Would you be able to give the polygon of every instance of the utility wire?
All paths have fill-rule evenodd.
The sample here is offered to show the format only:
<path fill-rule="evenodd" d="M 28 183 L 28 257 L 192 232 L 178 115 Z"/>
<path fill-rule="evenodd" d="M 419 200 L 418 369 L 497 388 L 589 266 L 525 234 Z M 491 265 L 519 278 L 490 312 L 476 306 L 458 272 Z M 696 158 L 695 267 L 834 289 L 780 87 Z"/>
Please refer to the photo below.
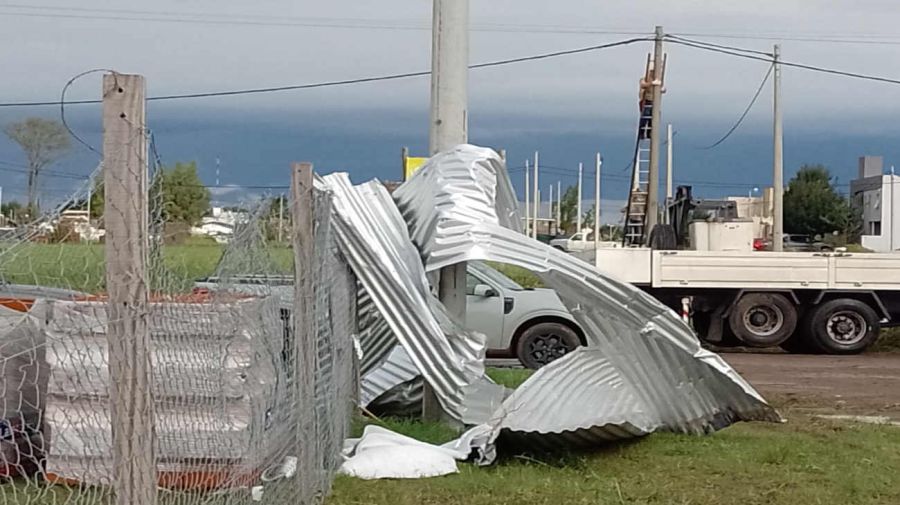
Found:
<path fill-rule="evenodd" d="M 878 82 L 900 85 L 900 79 L 891 78 L 845 71 L 800 63 L 787 61 L 779 59 L 779 65 L 787 67 L 793 67 L 807 70 L 822 73 Z M 750 50 L 738 48 L 730 49 L 722 49 L 723 46 L 713 45 L 703 42 L 690 42 L 683 40 L 670 38 L 669 42 L 699 49 L 726 54 L 743 58 L 748 59 L 773 63 L 774 59 L 770 57 L 757 56 L 745 53 Z"/>
<path fill-rule="evenodd" d="M 769 66 L 768 70 L 750 102 L 734 125 L 718 140 L 714 143 L 708 146 L 699 148 L 703 150 L 710 150 L 715 148 L 721 144 L 726 140 L 739 128 L 757 101 L 772 73 L 774 68 L 774 64 Z"/>
<path fill-rule="evenodd" d="M 667 34 L 663 37 L 671 41 L 681 41 L 689 43 L 712 47 L 725 50 L 749 53 L 768 57 L 772 58 L 774 55 L 771 53 L 751 49 L 747 49 L 733 46 L 722 45 L 685 38 L 674 34 Z"/>
<path fill-rule="evenodd" d="M 431 71 L 419 71 L 370 77 L 305 84 L 211 92 L 165 95 L 152 97 L 148 97 L 146 101 L 157 101 L 259 94 L 288 91 L 330 87 L 384 81 L 396 80 L 430 75 Z M 469 69 L 479 69 L 547 59 L 590 52 L 633 44 L 653 40 L 648 37 L 638 37 L 610 43 L 521 57 L 470 65 Z M 16 107 L 51 106 L 64 105 L 60 100 L 52 102 L 22 102 L 0 103 L 0 107 Z M 79 100 L 66 102 L 65 105 L 93 104 L 102 103 L 102 100 Z"/>
<path fill-rule="evenodd" d="M 61 122 L 69 134 L 78 142 L 89 150 L 102 157 L 102 153 L 86 142 L 71 129 L 66 120 L 65 113 L 65 98 L 68 90 L 74 82 L 83 77 L 94 73 L 103 72 L 112 73 L 113 76 L 117 74 L 113 71 L 108 69 L 98 68 L 82 72 L 72 77 L 65 85 L 62 90 L 59 103 L 60 107 L 60 114 Z"/>

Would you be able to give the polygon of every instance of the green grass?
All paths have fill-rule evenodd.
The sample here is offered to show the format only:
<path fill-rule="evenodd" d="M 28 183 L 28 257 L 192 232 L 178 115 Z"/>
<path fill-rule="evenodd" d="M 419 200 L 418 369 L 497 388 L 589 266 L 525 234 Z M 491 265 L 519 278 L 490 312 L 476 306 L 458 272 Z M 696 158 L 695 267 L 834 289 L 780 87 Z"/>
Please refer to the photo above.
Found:
<path fill-rule="evenodd" d="M 430 479 L 366 481 L 345 477 L 338 477 L 329 504 L 379 504 L 392 505 L 435 504 L 447 505 L 464 504 L 652 504 L 735 505 L 778 504 L 794 505 L 819 504 L 900 504 L 900 428 L 847 424 L 817 420 L 799 411 L 787 410 L 787 424 L 741 423 L 705 438 L 661 433 L 633 442 L 608 445 L 589 452 L 509 457 L 486 469 L 462 463 L 458 475 Z M 439 443 L 453 439 L 454 433 L 408 421 L 397 423 L 390 421 L 388 427 L 418 438 L 426 433 L 428 442 Z"/>
<path fill-rule="evenodd" d="M 496 269 L 523 287 L 528 288 L 537 288 L 544 287 L 543 281 L 532 272 L 526 269 L 517 266 L 506 264 L 490 262 L 490 266 Z"/>
<path fill-rule="evenodd" d="M 869 350 L 873 352 L 900 352 L 900 327 L 884 328 L 882 330 L 878 340 L 876 342 Z"/>
<path fill-rule="evenodd" d="M 0 255 L 0 279 L 13 283 L 30 284 L 71 289 L 92 293 L 102 292 L 105 284 L 104 246 L 99 244 L 24 244 L 10 253 Z M 183 245 L 168 245 L 163 247 L 163 262 L 166 273 L 166 289 L 173 291 L 188 291 L 194 280 L 213 273 L 223 253 L 224 247 L 213 242 L 193 240 Z M 273 261 L 280 270 L 290 271 L 292 263 L 291 250 L 284 247 L 273 247 L 270 251 Z"/>
<path fill-rule="evenodd" d="M 487 368 L 486 372 L 489 377 L 497 383 L 510 388 L 516 388 L 519 386 L 532 375 L 534 371 L 529 369 L 515 368 Z"/>

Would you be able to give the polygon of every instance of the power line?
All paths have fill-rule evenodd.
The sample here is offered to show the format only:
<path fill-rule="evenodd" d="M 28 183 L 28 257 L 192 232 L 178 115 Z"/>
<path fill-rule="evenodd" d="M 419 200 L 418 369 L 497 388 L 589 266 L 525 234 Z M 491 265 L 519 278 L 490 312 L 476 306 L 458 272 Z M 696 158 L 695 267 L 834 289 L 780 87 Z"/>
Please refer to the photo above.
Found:
<path fill-rule="evenodd" d="M 843 44 L 853 44 L 876 45 L 895 46 L 900 45 L 900 40 L 883 40 L 886 39 L 895 38 L 895 35 L 885 36 L 881 36 L 875 35 L 868 39 L 860 38 L 848 38 L 851 37 L 864 37 L 868 36 L 858 34 L 846 37 L 836 36 L 806 36 L 808 37 L 785 35 L 786 36 L 774 35 L 727 34 L 717 33 L 693 33 L 682 33 L 676 34 L 682 36 L 692 36 L 727 39 L 756 40 L 811 42 Z"/>
<path fill-rule="evenodd" d="M 885 77 L 845 71 L 800 63 L 787 61 L 779 59 L 779 65 L 798 68 L 816 72 L 842 76 L 864 80 L 900 85 L 900 79 L 889 78 Z M 669 38 L 669 42 L 699 49 L 726 54 L 743 58 L 748 59 L 773 63 L 773 58 L 744 54 L 752 50 L 737 48 L 731 48 L 727 46 L 711 45 L 704 42 L 689 42 L 685 40 Z"/>
<path fill-rule="evenodd" d="M 775 56 L 771 53 L 751 49 L 747 49 L 733 46 L 729 46 L 694 40 L 671 34 L 666 34 L 664 37 L 671 41 L 681 41 L 693 44 L 698 44 L 725 50 L 749 53 L 772 58 Z"/>
<path fill-rule="evenodd" d="M 768 70 L 750 102 L 734 125 L 717 141 L 709 146 L 703 147 L 700 149 L 707 150 L 713 149 L 721 144 L 731 136 L 741 125 L 758 99 L 770 77 L 774 68 L 774 64 L 769 66 Z"/>
<path fill-rule="evenodd" d="M 44 175 L 52 177 L 66 178 L 80 180 L 85 180 L 89 178 L 86 176 L 81 176 L 64 172 L 58 172 L 47 170 L 42 170 L 38 172 L 38 175 Z M 21 169 L 4 166 L 0 166 L 0 171 L 10 172 L 17 173 L 28 174 L 31 172 L 26 169 Z"/>
<path fill-rule="evenodd" d="M 370 77 L 305 84 L 211 92 L 177 94 L 148 97 L 146 101 L 157 101 L 247 95 L 331 87 L 374 82 L 396 80 L 430 75 L 431 71 L 419 71 Z M 527 56 L 470 65 L 469 69 L 480 69 L 541 60 L 602 50 L 652 40 L 645 37 L 640 37 L 604 44 Z M 63 105 L 61 101 L 45 102 L 16 102 L 0 103 L 0 107 L 17 107 L 52 106 Z M 65 102 L 65 105 L 94 104 L 102 103 L 102 100 L 78 100 Z"/>
<path fill-rule="evenodd" d="M 215 14 L 198 12 L 170 11 L 166 12 L 147 10 L 71 7 L 44 5 L 6 4 L 1 6 L 7 16 L 60 18 L 95 20 L 188 23 L 201 25 L 296 26 L 315 28 L 369 29 L 427 31 L 431 29 L 430 25 L 415 19 L 402 20 L 347 18 L 280 16 L 264 16 L 253 14 Z M 775 32 L 750 34 L 692 31 L 677 35 L 732 39 L 839 43 L 852 44 L 900 45 L 895 34 L 863 34 L 835 35 L 811 34 L 805 36 L 796 32 Z M 572 25 L 539 25 L 499 23 L 476 23 L 471 26 L 472 32 L 571 34 L 650 35 L 649 31 L 630 28 L 601 28 Z"/>

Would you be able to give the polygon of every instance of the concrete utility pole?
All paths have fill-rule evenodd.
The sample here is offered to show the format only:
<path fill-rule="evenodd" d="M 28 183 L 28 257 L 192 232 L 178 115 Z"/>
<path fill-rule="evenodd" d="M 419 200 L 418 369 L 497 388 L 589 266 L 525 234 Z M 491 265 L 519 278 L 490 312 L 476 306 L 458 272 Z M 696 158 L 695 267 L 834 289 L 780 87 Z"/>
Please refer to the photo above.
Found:
<path fill-rule="evenodd" d="M 773 130 L 774 142 L 773 183 L 774 194 L 773 211 L 773 251 L 783 251 L 783 237 L 784 233 L 783 224 L 783 131 L 781 103 L 781 84 L 780 45 L 776 44 L 773 51 L 774 61 L 774 92 L 773 96 L 774 114 L 774 126 Z"/>
<path fill-rule="evenodd" d="M 577 203 L 576 210 L 577 214 L 576 219 L 576 233 L 582 233 L 582 192 L 583 170 L 583 163 L 579 163 L 578 171 L 577 192 Z M 582 235 L 582 242 L 584 238 Z"/>
<path fill-rule="evenodd" d="M 530 228 L 531 216 L 530 211 L 531 207 L 530 200 L 530 171 L 529 161 L 525 160 L 525 195 L 524 199 L 525 203 L 525 221 L 524 232 L 526 236 L 530 236 Z"/>
<path fill-rule="evenodd" d="M 674 198 L 673 189 L 673 172 L 674 168 L 673 161 L 674 163 L 673 148 L 673 129 L 672 124 L 667 124 L 667 158 L 666 181 L 666 205 Z M 665 220 L 666 224 L 671 224 L 669 221 L 669 213 L 665 211 Z"/>
<path fill-rule="evenodd" d="M 651 141 L 649 165 L 646 225 L 644 232 L 648 238 L 653 228 L 658 222 L 659 207 L 658 203 L 659 189 L 659 175 L 661 112 L 663 68 L 663 26 L 657 26 L 655 31 L 654 62 L 652 87 L 653 103 L 651 122 Z"/>
<path fill-rule="evenodd" d="M 538 233 L 538 211 L 540 202 L 539 197 L 539 153 L 536 151 L 534 155 L 534 173 L 533 177 L 534 193 L 534 215 L 532 232 L 532 236 L 536 241 Z"/>
<path fill-rule="evenodd" d="M 552 228 L 553 215 L 554 214 L 553 209 L 553 195 L 554 197 L 553 191 L 554 187 L 553 184 L 550 184 L 549 189 L 549 213 L 548 217 L 551 221 L 551 223 L 548 227 L 548 228 Z"/>
<path fill-rule="evenodd" d="M 557 232 L 558 234 L 560 229 L 561 223 L 561 209 L 562 199 L 563 195 L 561 189 L 561 181 L 557 181 L 557 197 L 559 202 L 557 206 L 556 219 L 556 226 Z"/>
<path fill-rule="evenodd" d="M 467 131 L 467 90 L 469 47 L 468 23 L 469 19 L 469 0 L 433 0 L 431 99 L 429 148 L 432 155 L 468 142 Z M 464 262 L 441 268 L 438 292 L 440 300 L 459 324 L 466 325 L 466 266 Z M 433 391 L 430 387 L 426 387 L 423 403 L 423 419 L 434 420 L 441 416 L 441 410 Z"/>
<path fill-rule="evenodd" d="M 601 174 L 602 160 L 601 155 L 598 151 L 596 155 L 595 186 L 594 222 L 594 231 L 595 251 L 599 249 L 600 241 L 600 222 L 601 212 L 600 208 L 601 202 Z"/>
<path fill-rule="evenodd" d="M 105 245 L 108 324 L 109 386 L 113 463 L 113 487 L 116 505 L 155 505 L 157 501 L 157 474 L 154 426 L 154 397 L 151 389 L 152 371 L 148 309 L 149 293 L 147 263 L 149 257 L 147 182 L 147 139 L 145 127 L 145 80 L 141 75 L 104 74 L 102 85 L 103 109 L 103 145 L 105 201 L 104 216 L 106 232 Z"/>

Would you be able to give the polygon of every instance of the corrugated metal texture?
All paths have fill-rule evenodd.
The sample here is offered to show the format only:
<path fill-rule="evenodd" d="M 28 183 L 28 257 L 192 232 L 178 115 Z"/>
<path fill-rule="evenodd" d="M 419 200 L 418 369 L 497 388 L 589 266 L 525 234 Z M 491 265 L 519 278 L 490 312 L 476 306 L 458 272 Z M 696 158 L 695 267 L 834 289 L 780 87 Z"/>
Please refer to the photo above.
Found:
<path fill-rule="evenodd" d="M 720 428 L 735 420 L 778 420 L 779 416 L 752 387 L 718 356 L 702 349 L 691 329 L 673 312 L 653 298 L 634 287 L 599 271 L 591 265 L 529 238 L 503 225 L 514 212 L 506 206 L 513 204 L 499 200 L 497 188 L 509 187 L 509 182 L 504 170 L 498 168 L 499 158 L 493 151 L 471 146 L 459 146 L 454 150 L 435 157 L 393 194 L 409 226 L 410 234 L 423 255 L 428 272 L 464 261 L 485 260 L 512 264 L 537 272 L 549 287 L 556 289 L 564 303 L 585 331 L 589 341 L 617 372 L 622 382 L 632 389 L 634 405 L 622 404 L 626 412 L 641 412 L 641 420 L 651 419 L 649 426 L 680 432 L 701 433 Z M 557 388 L 537 388 L 545 393 L 529 397 L 538 412 L 561 394 Z M 531 417 L 515 431 L 549 432 L 546 417 Z M 546 409 L 566 425 L 577 419 L 583 409 L 581 404 L 572 410 Z M 594 426 L 643 424 L 615 417 L 594 419 Z M 576 364 L 573 360 L 566 359 L 552 369 L 563 375 Z M 548 374 L 538 374 L 525 384 L 549 380 Z M 585 426 L 571 426 L 571 430 L 582 430 Z M 615 411 L 604 411 L 611 416 L 618 415 Z"/>
<path fill-rule="evenodd" d="M 503 388 L 489 382 L 484 376 L 485 341 L 483 335 L 466 332 L 452 321 L 443 306 L 431 292 L 419 253 L 410 240 L 405 223 L 383 185 L 375 181 L 354 187 L 346 174 L 333 174 L 318 180 L 317 184 L 333 192 L 334 227 L 343 253 L 374 304 L 425 379 L 431 384 L 443 408 L 455 418 L 465 423 L 477 424 L 486 420 L 502 400 Z"/>
<path fill-rule="evenodd" d="M 416 366 L 402 346 L 396 345 L 382 364 L 360 378 L 360 405 L 367 406 L 377 398 L 395 387 L 420 376 L 420 372 Z"/>
<path fill-rule="evenodd" d="M 359 340 L 363 353 L 359 366 L 361 378 L 365 376 L 380 366 L 386 359 L 398 342 L 386 320 L 380 314 L 371 297 L 361 284 L 357 282 L 358 286 L 357 306 L 359 326 Z"/>

